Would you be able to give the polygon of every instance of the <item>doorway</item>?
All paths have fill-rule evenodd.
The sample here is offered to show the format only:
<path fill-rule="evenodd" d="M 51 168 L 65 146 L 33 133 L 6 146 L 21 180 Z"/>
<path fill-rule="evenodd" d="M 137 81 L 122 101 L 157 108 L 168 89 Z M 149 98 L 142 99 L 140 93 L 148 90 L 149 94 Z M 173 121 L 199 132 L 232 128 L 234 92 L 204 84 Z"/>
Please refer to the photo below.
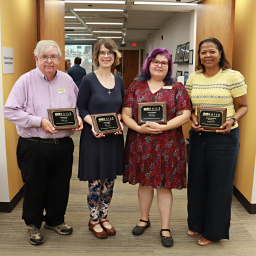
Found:
<path fill-rule="evenodd" d="M 130 85 L 134 80 L 137 75 L 138 75 L 139 71 L 139 50 L 120 50 L 120 51 L 122 54 L 122 58 L 120 59 L 121 67 L 120 69 L 121 75 L 124 81 L 124 85 L 126 91 Z"/>

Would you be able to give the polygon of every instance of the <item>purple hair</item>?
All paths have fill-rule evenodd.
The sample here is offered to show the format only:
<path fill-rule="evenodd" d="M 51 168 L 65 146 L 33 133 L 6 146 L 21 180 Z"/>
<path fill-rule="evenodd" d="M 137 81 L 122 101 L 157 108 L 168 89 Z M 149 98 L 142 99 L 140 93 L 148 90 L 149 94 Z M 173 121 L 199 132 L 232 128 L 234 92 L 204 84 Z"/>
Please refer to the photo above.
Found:
<path fill-rule="evenodd" d="M 149 80 L 150 80 L 151 76 L 149 70 L 149 66 L 152 60 L 158 55 L 164 55 L 168 60 L 168 72 L 165 78 L 163 79 L 164 83 L 169 84 L 173 83 L 172 82 L 172 78 L 171 78 L 173 67 L 172 58 L 168 51 L 164 48 L 162 48 L 158 47 L 153 50 L 146 59 L 141 70 L 141 72 L 138 76 L 136 80 L 142 81 Z"/>

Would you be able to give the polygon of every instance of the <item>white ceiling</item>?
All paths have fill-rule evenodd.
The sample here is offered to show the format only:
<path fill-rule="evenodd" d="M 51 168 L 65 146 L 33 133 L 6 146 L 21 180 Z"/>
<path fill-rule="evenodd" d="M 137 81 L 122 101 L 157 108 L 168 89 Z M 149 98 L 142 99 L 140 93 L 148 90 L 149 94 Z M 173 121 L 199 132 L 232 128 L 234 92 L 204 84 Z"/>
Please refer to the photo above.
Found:
<path fill-rule="evenodd" d="M 109 37 L 116 36 L 123 37 L 120 39 L 112 39 L 120 43 L 123 39 L 126 41 L 134 41 L 139 42 L 147 40 L 149 34 L 153 33 L 163 26 L 176 12 L 188 12 L 194 10 L 196 6 L 167 6 L 145 5 L 134 5 L 132 0 L 126 0 L 125 5 L 115 4 L 101 4 L 95 3 L 91 4 L 85 3 L 65 3 L 65 16 L 72 16 L 77 17 L 72 19 L 65 18 L 65 34 L 77 34 L 75 35 L 69 35 L 65 39 L 66 43 L 93 43 L 97 41 L 86 40 L 93 38 L 98 39 L 99 36 L 104 36 Z M 95 11 L 97 12 L 83 11 L 74 11 L 75 8 L 92 9 L 123 9 L 125 12 L 109 12 L 105 11 L 103 12 Z M 123 23 L 123 25 L 86 25 L 86 22 L 114 22 Z M 123 33 L 93 33 L 89 36 L 78 35 L 81 34 L 91 34 L 92 31 L 120 31 Z M 181 0 L 180 3 L 195 3 L 203 0 Z M 161 0 L 161 2 L 179 2 L 175 0 Z M 67 29 L 67 27 L 75 27 L 84 28 L 83 30 L 79 29 Z M 76 39 L 84 39 L 82 40 L 74 40 Z M 146 0 L 149 1 L 153 0 Z"/>

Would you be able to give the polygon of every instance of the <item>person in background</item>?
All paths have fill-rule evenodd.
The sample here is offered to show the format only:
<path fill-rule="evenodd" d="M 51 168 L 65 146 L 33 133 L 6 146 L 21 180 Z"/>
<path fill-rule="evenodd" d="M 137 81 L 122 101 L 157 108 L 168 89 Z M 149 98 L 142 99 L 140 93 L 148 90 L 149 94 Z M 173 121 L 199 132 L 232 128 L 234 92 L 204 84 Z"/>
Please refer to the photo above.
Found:
<path fill-rule="evenodd" d="M 57 43 L 50 40 L 43 40 L 38 42 L 34 52 L 37 68 L 23 75 L 16 81 L 4 107 L 4 113 L 5 119 L 16 124 L 17 131 L 20 136 L 18 141 L 17 152 L 17 160 L 25 187 L 22 217 L 27 225 L 29 242 L 34 245 L 41 245 L 44 241 L 43 236 L 40 229 L 43 221 L 45 221 L 45 228 L 54 230 L 61 235 L 70 235 L 73 231 L 72 227 L 66 224 L 64 220 L 69 194 L 70 181 L 72 169 L 74 144 L 70 136 L 75 132 L 71 130 L 56 130 L 49 121 L 48 113 L 47 109 L 56 108 L 76 108 L 76 104 L 78 92 L 77 87 L 70 76 L 61 71 L 57 70 L 60 64 L 61 52 Z M 75 130 L 81 130 L 83 126 L 81 118 L 78 116 L 79 127 Z"/>
<path fill-rule="evenodd" d="M 197 72 L 190 75 L 186 83 L 186 87 L 191 99 L 193 110 L 191 117 L 192 121 L 191 129 L 189 133 L 189 151 L 188 174 L 188 236 L 194 236 L 201 235 L 197 243 L 203 246 L 208 245 L 215 241 L 223 239 L 229 239 L 229 233 L 231 214 L 231 206 L 233 190 L 233 184 L 237 163 L 239 148 L 239 129 L 237 121 L 247 114 L 248 109 L 247 94 L 247 87 L 240 72 L 230 69 L 230 64 L 226 58 L 223 47 L 219 40 L 215 38 L 207 38 L 200 42 L 198 50 L 198 62 L 196 68 Z M 227 108 L 227 116 L 225 121 L 219 129 L 215 131 L 211 131 L 204 129 L 198 124 L 197 117 L 197 107 L 223 108 Z M 236 104 L 237 109 L 235 112 L 234 103 Z"/>
<path fill-rule="evenodd" d="M 121 74 L 121 63 L 120 63 L 114 67 L 114 72 L 113 70 L 114 74 L 119 75 L 121 76 L 122 72 Z"/>
<path fill-rule="evenodd" d="M 71 67 L 71 63 L 70 59 L 65 59 L 65 73 L 67 73 L 69 68 Z"/>
<path fill-rule="evenodd" d="M 124 86 L 123 79 L 119 76 L 115 75 L 111 72 L 111 68 L 119 63 L 121 55 L 114 41 L 108 38 L 106 39 L 100 39 L 94 46 L 93 65 L 99 68 L 95 71 L 83 77 L 79 91 L 78 102 L 79 113 L 84 121 L 84 129 L 81 134 L 80 143 L 78 179 L 82 181 L 88 181 L 89 192 L 87 199 L 90 215 L 90 219 L 88 224 L 89 228 L 97 238 L 103 239 L 116 234 L 114 227 L 107 221 L 108 209 L 112 198 L 114 183 L 117 175 L 122 175 L 124 167 L 124 144 L 122 132 L 117 132 L 114 134 L 103 135 L 102 133 L 97 134 L 93 126 L 92 121 L 91 114 L 96 114 L 114 112 L 118 113 L 118 117 L 122 130 L 121 117 L 121 112 L 122 102 L 124 95 Z"/>
<path fill-rule="evenodd" d="M 162 48 L 156 48 L 150 54 L 144 62 L 141 73 L 128 89 L 123 102 L 122 119 L 129 128 L 126 141 L 125 152 L 125 166 L 123 182 L 128 182 L 133 185 L 139 183 L 138 196 L 141 214 L 140 222 L 134 228 L 132 232 L 135 235 L 142 235 L 146 229 L 150 226 L 149 213 L 154 195 L 154 187 L 157 191 L 157 202 L 160 213 L 162 225 L 160 231 L 160 235 L 163 246 L 170 247 L 173 245 L 173 239 L 170 232 L 169 224 L 173 200 L 172 189 L 179 189 L 186 188 L 186 164 L 184 139 L 182 131 L 182 125 L 188 122 L 190 118 L 191 109 L 189 96 L 182 83 L 175 82 L 173 83 L 171 78 L 172 72 L 172 60 L 170 55 L 166 49 Z M 147 102 L 166 102 L 167 106 L 167 124 L 159 124 L 155 122 L 148 122 L 138 126 L 138 103 L 145 103 Z"/>
<path fill-rule="evenodd" d="M 118 75 L 118 70 L 115 68 L 113 73 L 116 75 Z"/>
<path fill-rule="evenodd" d="M 72 77 L 78 88 L 80 88 L 80 84 L 82 80 L 83 76 L 87 75 L 86 74 L 86 70 L 80 66 L 81 62 L 81 58 L 80 57 L 76 57 L 74 61 L 74 66 L 70 68 L 69 68 L 67 73 Z"/>

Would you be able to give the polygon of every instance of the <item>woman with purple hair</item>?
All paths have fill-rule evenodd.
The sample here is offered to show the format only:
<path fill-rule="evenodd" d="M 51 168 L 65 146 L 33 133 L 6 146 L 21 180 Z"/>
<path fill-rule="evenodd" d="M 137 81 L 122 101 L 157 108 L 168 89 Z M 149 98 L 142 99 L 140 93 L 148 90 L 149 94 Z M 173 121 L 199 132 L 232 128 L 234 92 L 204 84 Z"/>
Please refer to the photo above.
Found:
<path fill-rule="evenodd" d="M 162 225 L 160 233 L 162 244 L 167 247 L 172 247 L 173 241 L 169 227 L 170 216 L 172 207 L 173 198 L 171 188 L 179 189 L 186 188 L 186 162 L 184 148 L 184 140 L 181 126 L 189 121 L 191 112 L 190 98 L 182 83 L 172 82 L 172 60 L 170 55 L 166 49 L 162 48 L 155 48 L 147 58 L 142 68 L 141 73 L 128 89 L 123 102 L 122 118 L 124 122 L 129 128 L 126 141 L 125 154 L 125 166 L 123 182 L 128 182 L 133 185 L 139 183 L 138 196 L 140 206 L 141 216 L 140 222 L 134 228 L 132 232 L 135 235 L 142 235 L 146 228 L 150 227 L 150 222 L 148 217 L 154 194 L 154 187 L 157 191 L 157 202 L 160 213 Z M 166 102 L 167 124 L 160 124 L 156 122 L 147 122 L 141 125 L 138 124 L 138 103 L 146 103 L 149 102 Z"/>

